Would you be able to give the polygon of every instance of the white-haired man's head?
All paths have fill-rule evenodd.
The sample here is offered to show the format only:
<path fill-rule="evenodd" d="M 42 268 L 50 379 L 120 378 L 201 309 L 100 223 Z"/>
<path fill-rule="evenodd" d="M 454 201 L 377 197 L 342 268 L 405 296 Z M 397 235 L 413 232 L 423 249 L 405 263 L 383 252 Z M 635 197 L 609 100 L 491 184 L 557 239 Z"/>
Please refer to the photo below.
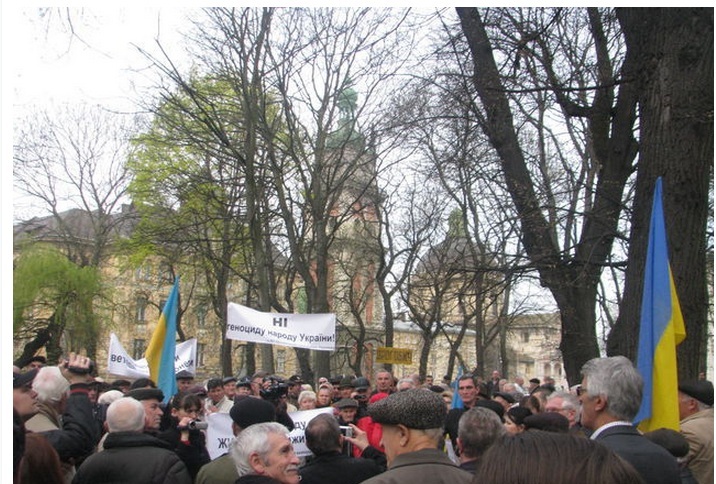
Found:
<path fill-rule="evenodd" d="M 110 432 L 143 432 L 145 424 L 145 412 L 143 404 L 139 401 L 133 398 L 124 397 L 112 402 L 107 409 L 106 422 Z"/>

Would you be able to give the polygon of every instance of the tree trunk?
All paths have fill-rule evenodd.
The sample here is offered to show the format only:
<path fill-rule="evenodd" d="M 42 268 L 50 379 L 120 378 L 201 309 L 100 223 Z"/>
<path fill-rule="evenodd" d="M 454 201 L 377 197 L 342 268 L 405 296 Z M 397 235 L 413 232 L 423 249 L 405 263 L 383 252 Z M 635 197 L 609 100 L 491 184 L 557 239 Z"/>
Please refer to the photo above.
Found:
<path fill-rule="evenodd" d="M 625 36 L 627 48 L 638 56 L 640 76 L 632 80 L 639 88 L 641 148 L 629 248 L 629 265 L 627 269 L 625 290 L 619 317 L 608 339 L 608 353 L 625 355 L 635 360 L 637 351 L 644 267 L 653 194 L 656 177 L 663 177 L 663 202 L 671 268 L 685 323 L 687 336 L 678 349 L 679 373 L 681 378 L 696 378 L 705 363 L 703 344 L 706 338 L 708 306 L 706 271 L 706 226 L 709 208 L 709 183 L 713 175 L 713 78 L 713 8 L 617 8 L 617 15 Z"/>

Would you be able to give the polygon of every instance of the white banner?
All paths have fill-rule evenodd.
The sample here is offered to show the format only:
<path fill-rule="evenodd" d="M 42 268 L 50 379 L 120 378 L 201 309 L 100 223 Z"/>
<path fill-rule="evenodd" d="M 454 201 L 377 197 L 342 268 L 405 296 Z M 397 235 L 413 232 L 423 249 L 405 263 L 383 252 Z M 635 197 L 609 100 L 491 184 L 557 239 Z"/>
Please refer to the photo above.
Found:
<path fill-rule="evenodd" d="M 318 350 L 331 351 L 335 350 L 336 338 L 335 327 L 336 317 L 333 313 L 311 314 L 270 313 L 257 311 L 241 305 L 228 302 L 226 337 L 230 339 L 280 345 Z"/>
<path fill-rule="evenodd" d="M 217 458 L 228 452 L 230 448 L 231 442 L 234 438 L 231 426 L 232 420 L 228 413 L 217 412 L 208 415 L 206 419 L 208 426 L 206 433 L 206 446 L 209 454 L 212 460 Z M 316 416 L 322 413 L 333 413 L 333 407 L 327 407 L 318 409 L 293 412 L 289 414 L 293 421 L 295 427 L 290 436 L 296 455 L 300 457 L 311 455 L 305 443 L 305 429 L 309 421 Z"/>
<path fill-rule="evenodd" d="M 148 364 L 145 358 L 137 360 L 132 359 L 125 350 L 114 333 L 110 333 L 110 341 L 107 370 L 110 374 L 132 378 L 150 378 Z M 175 372 L 186 370 L 192 373 L 196 373 L 196 356 L 197 340 L 193 338 L 176 345 L 175 362 Z"/>

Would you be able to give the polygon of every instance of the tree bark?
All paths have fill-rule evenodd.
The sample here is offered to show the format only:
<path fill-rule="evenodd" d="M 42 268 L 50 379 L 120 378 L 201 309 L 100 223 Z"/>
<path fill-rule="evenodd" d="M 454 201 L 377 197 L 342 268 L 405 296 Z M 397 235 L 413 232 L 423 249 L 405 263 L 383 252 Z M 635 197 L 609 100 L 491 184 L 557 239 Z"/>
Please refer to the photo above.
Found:
<path fill-rule="evenodd" d="M 656 177 L 663 177 L 663 202 L 671 268 L 685 323 L 687 336 L 678 349 L 679 375 L 683 378 L 696 378 L 699 372 L 704 370 L 708 304 L 706 270 L 706 226 L 709 208 L 709 182 L 713 176 L 713 103 L 714 99 L 713 42 L 713 8 L 617 8 L 617 16 L 625 36 L 627 49 L 637 55 L 639 76 L 628 80 L 638 86 L 640 115 L 640 156 L 629 248 L 629 265 L 627 269 L 625 290 L 619 317 L 608 339 L 608 353 L 625 355 L 635 360 L 637 352 L 644 268 L 653 193 Z"/>

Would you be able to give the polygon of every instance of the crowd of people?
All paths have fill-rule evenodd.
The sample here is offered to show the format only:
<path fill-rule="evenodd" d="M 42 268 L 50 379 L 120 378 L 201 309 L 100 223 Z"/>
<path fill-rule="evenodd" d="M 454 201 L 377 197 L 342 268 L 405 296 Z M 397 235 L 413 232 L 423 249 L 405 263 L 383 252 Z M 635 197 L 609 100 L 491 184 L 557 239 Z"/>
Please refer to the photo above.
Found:
<path fill-rule="evenodd" d="M 118 482 L 134 483 L 241 484 L 264 483 L 305 484 L 412 483 L 657 483 L 712 483 L 714 479 L 713 440 L 713 384 L 705 380 L 681 382 L 678 388 L 680 428 L 641 432 L 632 424 L 642 401 L 643 381 L 631 361 L 623 357 L 593 358 L 583 366 L 581 384 L 565 389 L 556 387 L 553 379 L 505 380 L 496 370 L 486 382 L 472 374 L 461 375 L 453 384 L 447 376 L 437 383 L 431 375 L 397 378 L 384 368 L 370 378 L 344 375 L 319 378 L 314 387 L 296 374 L 287 379 L 260 371 L 251 376 L 197 379 L 186 370 L 176 374 L 178 392 L 168 399 L 151 379 L 102 381 L 89 358 L 74 353 L 56 365 L 50 365 L 38 356 L 13 372 L 14 452 L 14 483 L 87 484 Z M 207 417 L 215 412 L 229 415 L 233 439 L 227 452 L 212 459 L 207 448 Z M 289 433 L 295 428 L 293 412 L 323 408 L 303 428 L 309 456 L 297 456 Z"/>

